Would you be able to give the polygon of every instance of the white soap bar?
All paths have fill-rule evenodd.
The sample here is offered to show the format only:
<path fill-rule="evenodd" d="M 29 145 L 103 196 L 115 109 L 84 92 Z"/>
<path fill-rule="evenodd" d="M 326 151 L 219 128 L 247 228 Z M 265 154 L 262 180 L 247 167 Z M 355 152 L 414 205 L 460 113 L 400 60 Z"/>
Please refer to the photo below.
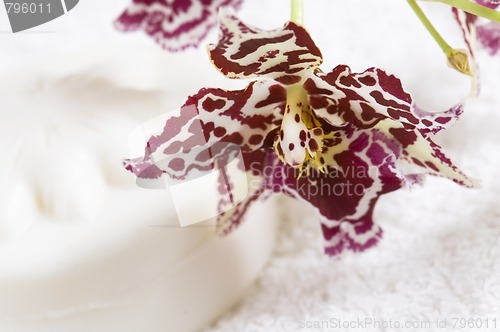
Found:
<path fill-rule="evenodd" d="M 241 228 L 226 238 L 217 237 L 210 226 L 197 225 L 181 229 L 169 191 L 138 188 L 133 175 L 122 168 L 121 159 L 127 156 L 128 133 L 149 116 L 154 116 L 164 103 L 155 94 L 130 91 L 106 81 L 88 81 L 86 75 L 76 74 L 69 79 L 47 81 L 49 88 L 28 92 L 21 86 L 0 96 L 4 100 L 16 100 L 24 117 L 13 117 L 1 109 L 1 138 L 12 143 L 11 148 L 4 150 L 0 158 L 4 168 L 2 172 L 0 227 L 3 235 L 0 239 L 0 331 L 19 332 L 78 332 L 99 331 L 134 332 L 195 331 L 210 323 L 236 302 L 258 274 L 272 251 L 276 226 L 273 203 L 257 203 L 251 210 Z"/>
<path fill-rule="evenodd" d="M 210 227 L 179 228 L 170 203 L 163 191 L 137 190 L 111 192 L 105 201 L 106 206 L 97 223 L 61 224 L 45 221 L 36 223 L 20 237 L 0 247 L 0 331 L 19 332 L 81 332 L 105 330 L 112 332 L 135 332 L 141 330 L 153 332 L 172 331 L 196 331 L 210 323 L 238 300 L 263 266 L 272 250 L 276 229 L 276 217 L 273 213 L 273 202 L 258 205 L 251 209 L 244 224 L 227 238 L 215 238 Z"/>

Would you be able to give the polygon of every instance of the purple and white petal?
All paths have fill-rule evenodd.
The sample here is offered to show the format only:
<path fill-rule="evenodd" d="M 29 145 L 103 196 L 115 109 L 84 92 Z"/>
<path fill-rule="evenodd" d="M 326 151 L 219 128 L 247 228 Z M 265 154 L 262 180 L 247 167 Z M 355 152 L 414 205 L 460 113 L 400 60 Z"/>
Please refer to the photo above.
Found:
<path fill-rule="evenodd" d="M 236 91 L 229 91 L 221 89 L 201 89 L 197 94 L 190 97 L 180 111 L 179 116 L 169 118 L 161 132 L 151 137 L 148 141 L 144 157 L 138 160 L 129 161 L 126 167 L 140 177 L 152 174 L 158 175 L 158 168 L 175 179 L 184 179 L 189 172 L 195 169 L 202 171 L 211 171 L 217 166 L 213 164 L 217 158 L 222 158 L 226 154 L 234 155 L 240 149 L 244 152 L 250 152 L 262 147 L 269 132 L 280 125 L 285 103 L 285 90 L 282 86 L 271 81 L 257 81 L 249 84 L 245 89 Z M 149 166 L 156 165 L 148 172 L 144 172 Z"/>
<path fill-rule="evenodd" d="M 500 6 L 500 0 L 475 0 L 476 3 L 483 6 L 487 7 L 491 9 L 495 9 Z"/>
<path fill-rule="evenodd" d="M 227 176 L 221 177 L 219 191 L 222 198 L 219 202 L 218 208 L 221 213 L 217 218 L 217 225 L 218 233 L 225 235 L 228 234 L 241 224 L 244 215 L 254 202 L 267 199 L 272 192 L 271 188 L 272 184 L 272 177 L 266 177 L 267 172 L 273 172 L 266 168 L 276 167 L 279 162 L 270 148 L 262 149 L 247 153 L 243 153 L 244 168 L 240 168 L 241 172 L 246 174 L 247 182 L 245 185 L 248 189 L 248 194 L 246 198 L 238 204 L 234 205 L 234 199 L 228 200 L 227 191 L 238 191 L 238 186 L 243 185 L 233 176 Z"/>
<path fill-rule="evenodd" d="M 428 137 L 424 138 L 418 131 L 407 129 L 401 124 L 391 120 L 385 120 L 377 125 L 377 128 L 383 132 L 389 137 L 391 137 L 401 144 L 403 151 L 401 159 L 422 169 L 428 174 L 447 178 L 461 185 L 468 187 L 476 187 L 478 184 L 477 180 L 470 178 L 457 168 L 449 157 L 445 155 L 440 146 L 435 143 Z"/>
<path fill-rule="evenodd" d="M 469 57 L 469 66 L 472 73 L 472 80 L 471 85 L 470 96 L 476 96 L 479 94 L 480 90 L 479 78 L 480 74 L 479 68 L 476 60 L 477 46 L 477 33 L 476 26 L 478 19 L 478 17 L 452 7 L 452 12 L 461 29 L 462 33 L 467 49 Z"/>
<path fill-rule="evenodd" d="M 464 102 L 455 105 L 449 109 L 443 112 L 429 112 L 421 108 L 415 104 L 413 106 L 413 112 L 421 122 L 419 126 L 417 126 L 421 134 L 425 137 L 436 134 L 441 131 L 449 128 L 454 125 L 459 118 L 463 112 L 464 108 Z"/>
<path fill-rule="evenodd" d="M 302 27 L 292 22 L 286 23 L 284 27 L 276 30 L 266 31 L 246 25 L 234 16 L 221 12 L 220 19 L 220 35 L 218 45 L 212 44 L 208 46 L 209 55 L 213 64 L 221 73 L 230 78 L 245 78 L 265 75 L 284 84 L 293 84 L 299 82 L 304 71 L 310 69 L 318 67 L 322 62 L 321 53 L 306 30 Z"/>
<path fill-rule="evenodd" d="M 323 173 L 313 169 L 308 176 L 298 177 L 298 170 L 289 166 L 283 166 L 281 175 L 276 179 L 283 179 L 283 192 L 307 203 L 313 207 L 320 218 L 325 239 L 325 252 L 330 255 L 338 254 L 344 249 L 359 251 L 366 249 L 376 244 L 381 236 L 381 229 L 373 223 L 372 215 L 374 207 L 379 197 L 384 194 L 401 188 L 404 183 L 404 177 L 394 168 L 394 162 L 398 147 L 382 133 L 376 130 L 368 131 L 361 131 L 349 126 L 348 131 L 334 137 L 325 145 L 323 154 L 327 164 L 326 172 Z"/>
<path fill-rule="evenodd" d="M 477 26 L 477 36 L 480 43 L 483 48 L 487 50 L 489 54 L 493 56 L 497 54 L 500 48 L 500 23 L 496 22 L 488 22 L 490 23 L 482 24 Z"/>
<path fill-rule="evenodd" d="M 416 128 L 426 135 L 436 133 L 445 128 L 451 126 L 463 111 L 462 103 L 456 105 L 448 110 L 439 112 L 428 112 L 415 105 L 409 93 L 405 91 L 400 80 L 396 77 L 376 68 L 371 68 L 362 73 L 352 73 L 349 67 L 344 65 L 339 65 L 327 74 L 319 72 L 312 76 L 305 82 L 304 87 L 309 95 L 309 103 L 317 116 L 333 126 L 343 126 L 347 123 L 352 123 L 361 128 L 371 128 L 384 119 L 390 119 L 400 122 L 408 128 Z"/>
<path fill-rule="evenodd" d="M 207 142 L 224 142 L 237 144 L 244 152 L 257 150 L 263 145 L 267 135 L 281 124 L 286 102 L 286 89 L 279 84 L 265 80 L 252 82 L 244 89 L 233 91 L 206 88 L 202 89 L 195 95 L 189 97 L 184 107 L 193 105 L 199 111 L 199 117 L 203 124 L 203 131 Z"/>
<path fill-rule="evenodd" d="M 120 16 L 116 21 L 115 25 L 119 30 L 127 32 L 132 31 L 142 30 L 150 36 L 165 49 L 171 51 L 177 51 L 182 50 L 188 47 L 194 47 L 198 46 L 212 27 L 216 25 L 217 19 L 217 15 L 219 8 L 227 6 L 237 9 L 243 0 L 205 0 L 201 1 L 187 0 L 133 0 L 129 6 Z"/>
<path fill-rule="evenodd" d="M 412 126 L 417 126 L 419 122 L 418 118 L 411 112 L 412 104 L 411 96 L 403 88 L 399 79 L 386 73 L 382 69 L 371 68 L 362 73 L 352 73 L 350 68 L 345 65 L 339 65 L 328 73 L 318 72 L 310 77 L 304 85 L 310 96 L 310 103 L 318 116 L 333 125 L 338 121 L 336 116 L 340 117 L 346 122 L 353 123 L 359 128 L 373 128 L 381 119 L 390 118 Z M 321 97 L 326 98 L 323 102 L 318 102 Z M 329 120 L 331 115 L 335 116 L 333 121 Z"/>
<path fill-rule="evenodd" d="M 463 36 L 468 50 L 472 58 L 473 62 L 476 56 L 476 48 L 477 50 L 476 41 L 476 30 L 475 25 L 478 19 L 478 17 L 455 8 L 452 8 L 452 12 L 462 31 Z"/>

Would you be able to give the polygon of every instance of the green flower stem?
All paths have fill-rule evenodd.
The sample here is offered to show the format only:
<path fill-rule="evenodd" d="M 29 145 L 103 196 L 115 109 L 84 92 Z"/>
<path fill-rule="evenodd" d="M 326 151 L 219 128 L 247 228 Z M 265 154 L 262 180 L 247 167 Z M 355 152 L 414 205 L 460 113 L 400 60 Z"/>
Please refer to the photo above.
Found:
<path fill-rule="evenodd" d="M 447 56 L 453 50 L 438 32 L 429 20 L 415 0 L 407 0 L 412 9 L 431 35 L 435 40 Z M 442 0 L 435 0 L 440 1 Z"/>
<path fill-rule="evenodd" d="M 291 0 L 291 20 L 296 23 L 301 24 L 303 24 L 303 0 Z"/>
<path fill-rule="evenodd" d="M 456 8 L 464 11 L 471 14 L 482 17 L 495 22 L 500 22 L 500 12 L 480 5 L 468 0 L 419 0 L 422 1 L 437 2 L 449 5 Z"/>

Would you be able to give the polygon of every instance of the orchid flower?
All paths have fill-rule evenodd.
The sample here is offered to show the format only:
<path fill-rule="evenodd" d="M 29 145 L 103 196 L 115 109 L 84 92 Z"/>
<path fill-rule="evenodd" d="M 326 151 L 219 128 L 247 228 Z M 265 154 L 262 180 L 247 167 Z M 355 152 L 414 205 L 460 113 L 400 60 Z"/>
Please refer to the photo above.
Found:
<path fill-rule="evenodd" d="M 226 158 L 221 146 L 236 145 L 241 149 L 248 182 L 252 184 L 247 198 L 231 210 L 227 208 L 231 202 L 221 199 L 220 203 L 219 227 L 222 233 L 228 233 L 240 223 L 244 214 L 252 203 L 273 193 L 280 192 L 297 199 L 312 207 L 319 217 L 325 241 L 325 252 L 330 255 L 338 254 L 344 249 L 360 251 L 373 246 L 381 237 L 382 231 L 373 221 L 374 206 L 380 196 L 421 180 L 424 174 L 442 176 L 464 186 L 473 187 L 475 182 L 461 172 L 430 137 L 453 123 L 463 110 L 461 104 L 441 113 L 426 112 L 415 105 L 410 95 L 403 88 L 399 79 L 378 68 L 371 68 L 362 73 L 353 73 L 347 65 L 340 65 L 327 73 L 321 72 L 322 54 L 303 26 L 290 21 L 280 29 L 265 31 L 247 25 L 234 16 L 220 13 L 220 38 L 218 44 L 208 46 L 210 60 L 224 76 L 235 79 L 258 78 L 242 90 L 232 91 L 215 88 L 204 88 L 186 100 L 179 116 L 170 118 L 165 124 L 162 131 L 148 140 L 144 157 L 125 161 L 125 166 L 139 178 L 150 179 L 159 178 L 165 173 L 174 178 L 183 179 L 194 169 L 206 169 L 217 157 Z M 225 178 L 227 185 L 220 188 L 221 193 L 237 185 L 236 180 Z"/>
<path fill-rule="evenodd" d="M 171 51 L 179 51 L 189 47 L 197 47 L 205 37 L 209 31 L 216 23 L 218 10 L 222 7 L 227 7 L 238 9 L 241 4 L 242 0 L 133 0 L 129 6 L 119 17 L 114 24 L 119 30 L 127 32 L 141 30 L 143 30 L 165 49 Z"/>

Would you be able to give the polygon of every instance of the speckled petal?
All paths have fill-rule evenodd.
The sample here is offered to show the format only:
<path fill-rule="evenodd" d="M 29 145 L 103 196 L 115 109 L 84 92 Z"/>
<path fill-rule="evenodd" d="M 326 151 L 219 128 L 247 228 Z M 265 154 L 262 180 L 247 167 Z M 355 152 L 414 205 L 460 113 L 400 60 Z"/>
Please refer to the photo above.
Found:
<path fill-rule="evenodd" d="M 218 9 L 227 6 L 237 9 L 243 0 L 206 0 L 202 1 L 184 0 L 133 0 L 129 6 L 120 16 L 116 21 L 115 25 L 118 29 L 126 32 L 133 31 L 142 30 L 149 35 L 166 50 L 177 51 L 190 47 L 198 46 L 208 32 L 216 24 Z"/>
<path fill-rule="evenodd" d="M 219 71 L 229 78 L 242 78 L 266 75 L 267 77 L 275 79 L 285 84 L 294 84 L 301 80 L 301 73 L 305 70 L 318 67 L 322 61 L 321 53 L 305 29 L 293 22 L 288 22 L 283 28 L 269 31 L 262 30 L 248 26 L 235 17 L 221 11 L 220 20 L 220 37 L 217 45 L 208 45 L 209 54 L 212 62 Z"/>
<path fill-rule="evenodd" d="M 160 134 L 151 137 L 147 144 L 145 156 L 139 160 L 129 161 L 128 168 L 141 178 L 150 173 L 158 174 L 158 168 L 176 179 L 183 179 L 192 169 L 205 170 L 212 170 L 215 157 L 219 158 L 230 149 L 238 148 L 245 152 L 250 152 L 261 147 L 270 131 L 278 127 L 281 122 L 285 101 L 285 91 L 283 87 L 270 81 L 251 82 L 244 90 L 230 91 L 219 89 L 201 89 L 196 95 L 189 97 L 186 104 L 182 107 L 180 116 L 171 118 L 167 121 Z M 153 167 L 149 173 L 145 171 L 148 165 Z"/>
<path fill-rule="evenodd" d="M 487 7 L 491 9 L 495 9 L 500 6 L 500 0 L 475 0 L 476 3 L 483 6 Z"/>
<path fill-rule="evenodd" d="M 434 134 L 454 123 L 462 111 L 462 103 L 458 104 L 448 110 L 439 112 L 428 112 L 415 105 L 409 93 L 405 91 L 399 78 L 389 74 L 380 69 L 371 68 L 362 73 L 352 73 L 349 67 L 344 65 L 339 65 L 327 74 L 319 72 L 312 76 L 305 82 L 304 86 L 309 95 L 309 102 L 317 116 L 334 126 L 343 126 L 347 123 L 352 123 L 361 128 L 371 128 L 384 119 L 391 119 L 399 122 L 410 128 L 416 128 L 424 134 Z"/>
<path fill-rule="evenodd" d="M 425 173 L 433 175 L 447 178 L 461 185 L 469 187 L 474 187 L 478 185 L 478 181 L 469 177 L 457 168 L 448 156 L 445 155 L 440 146 L 433 142 L 429 137 L 425 138 L 417 131 L 405 128 L 401 124 L 391 120 L 386 120 L 377 124 L 377 128 L 383 132 L 389 137 L 393 138 L 402 145 L 403 151 L 402 159 L 409 163 L 415 165 L 424 170 Z"/>
<path fill-rule="evenodd" d="M 232 201 L 227 199 L 228 195 L 226 193 L 228 189 L 233 190 L 240 185 L 234 177 L 228 176 L 221 177 L 219 181 L 220 185 L 219 191 L 221 195 L 222 199 L 220 199 L 218 208 L 221 213 L 217 218 L 217 228 L 219 233 L 224 235 L 228 234 L 240 225 L 243 220 L 244 215 L 255 201 L 267 199 L 271 193 L 269 183 L 272 182 L 272 177 L 267 177 L 263 175 L 270 171 L 264 169 L 275 167 L 279 162 L 271 149 L 260 149 L 252 152 L 243 153 L 244 168 L 240 166 L 241 172 L 246 172 L 248 191 L 248 195 L 245 200 L 235 206 Z"/>
<path fill-rule="evenodd" d="M 449 109 L 445 111 L 441 112 L 430 112 L 425 110 L 414 104 L 413 107 L 413 112 L 417 117 L 420 121 L 420 123 L 417 127 L 422 135 L 422 136 L 427 137 L 433 135 L 454 125 L 459 118 L 463 112 L 464 103 L 462 102 L 455 105 Z"/>
<path fill-rule="evenodd" d="M 489 53 L 489 54 L 493 56 L 497 54 L 500 49 L 500 23 L 496 22 L 491 22 L 484 24 L 477 26 L 477 33 L 478 39 L 484 49 L 486 49 Z"/>
<path fill-rule="evenodd" d="M 362 73 L 352 73 L 350 67 L 343 65 L 339 65 L 327 74 L 319 72 L 311 76 L 304 85 L 310 96 L 310 103 L 318 116 L 335 125 L 339 116 L 346 122 L 355 124 L 358 128 L 371 128 L 379 121 L 387 117 L 415 126 L 419 124 L 419 120 L 411 112 L 412 98 L 402 87 L 400 80 L 393 75 L 389 75 L 380 69 L 371 68 Z M 333 121 L 329 120 L 331 115 L 335 116 Z"/>
<path fill-rule="evenodd" d="M 330 136 L 323 150 L 327 165 L 325 174 L 314 170 L 307 176 L 297 177 L 299 170 L 284 165 L 281 176 L 276 176 L 276 181 L 283 179 L 282 187 L 284 192 L 312 206 L 320 217 L 322 230 L 325 238 L 325 252 L 330 255 L 335 255 L 346 249 L 354 251 L 361 251 L 375 245 L 380 238 L 382 233 L 379 227 L 373 223 L 372 215 L 376 202 L 381 195 L 401 188 L 404 183 L 404 178 L 394 167 L 394 161 L 398 151 L 398 146 L 378 130 L 366 131 L 360 131 L 349 125 L 347 129 Z"/>
<path fill-rule="evenodd" d="M 473 75 L 471 86 L 470 96 L 478 96 L 480 89 L 479 79 L 480 73 L 479 68 L 476 59 L 477 55 L 476 55 L 478 47 L 477 42 L 477 32 L 476 25 L 478 21 L 478 17 L 452 7 L 453 14 L 460 27 L 467 49 L 469 57 L 469 66 Z"/>

